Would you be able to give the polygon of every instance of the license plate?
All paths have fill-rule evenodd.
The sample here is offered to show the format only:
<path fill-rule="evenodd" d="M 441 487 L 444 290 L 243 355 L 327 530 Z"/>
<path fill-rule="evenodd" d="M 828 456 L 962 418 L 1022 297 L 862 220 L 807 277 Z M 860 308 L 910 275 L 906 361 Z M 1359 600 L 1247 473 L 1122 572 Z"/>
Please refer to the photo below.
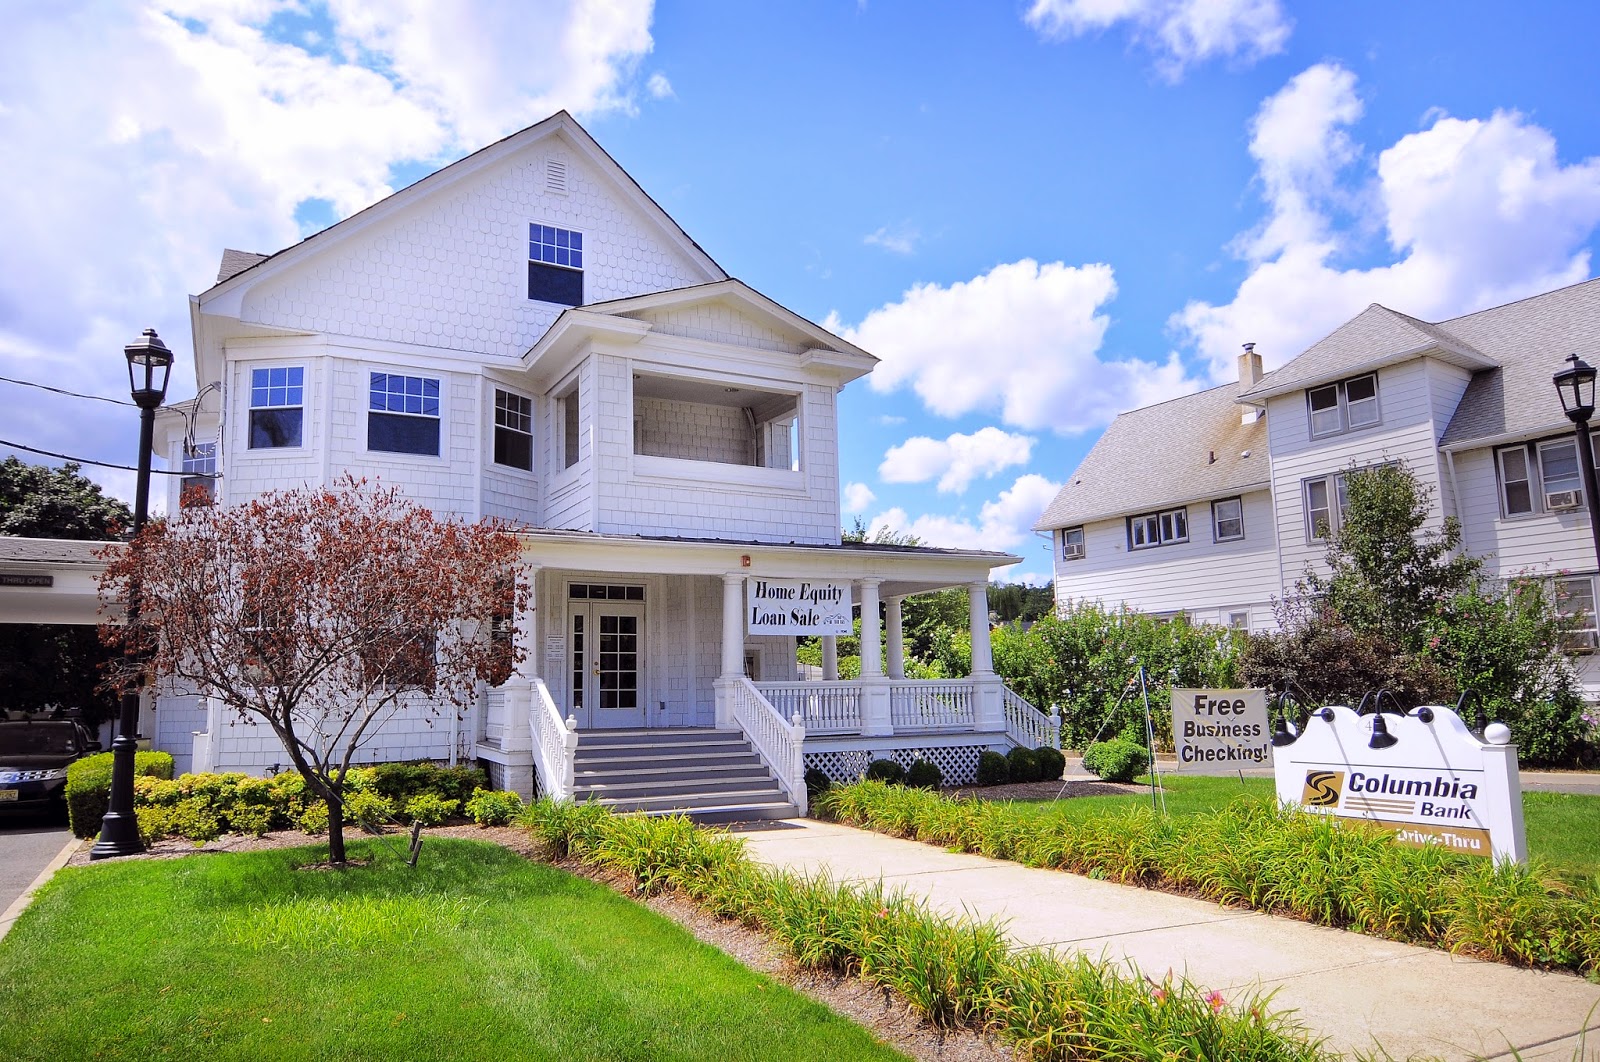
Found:
<path fill-rule="evenodd" d="M 0 789 L 0 802 L 18 801 L 19 791 L 15 789 Z"/>

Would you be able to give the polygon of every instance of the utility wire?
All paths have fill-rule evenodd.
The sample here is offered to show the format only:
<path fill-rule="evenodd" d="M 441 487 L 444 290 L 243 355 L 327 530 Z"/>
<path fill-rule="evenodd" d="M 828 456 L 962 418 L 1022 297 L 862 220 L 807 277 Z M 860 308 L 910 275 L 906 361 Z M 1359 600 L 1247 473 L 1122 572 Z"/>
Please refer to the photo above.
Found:
<path fill-rule="evenodd" d="M 40 383 L 0 376 L 0 381 L 17 385 L 37 388 L 70 397 L 75 397 L 99 401 L 125 406 L 134 406 L 133 402 L 103 396 L 86 394 L 63 389 Z"/>
<path fill-rule="evenodd" d="M 32 447 L 0 438 L 0 446 L 72 462 L 78 464 L 136 472 L 140 470 L 133 466 L 96 461 Z M 216 479 L 220 474 L 212 473 L 185 472 L 181 470 L 153 469 L 149 469 L 153 474 Z"/>

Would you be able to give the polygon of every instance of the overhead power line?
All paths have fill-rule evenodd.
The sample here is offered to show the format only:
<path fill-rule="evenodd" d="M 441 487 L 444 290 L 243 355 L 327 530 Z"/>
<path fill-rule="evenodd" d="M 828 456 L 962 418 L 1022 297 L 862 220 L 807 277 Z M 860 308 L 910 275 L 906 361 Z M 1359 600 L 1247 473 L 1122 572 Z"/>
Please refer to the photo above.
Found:
<path fill-rule="evenodd" d="M 136 467 L 93 460 L 59 453 L 29 446 L 0 438 L 0 447 L 5 447 L 43 456 L 55 458 L 79 464 L 135 472 L 139 471 Z M 202 478 L 218 478 L 216 473 L 185 472 L 181 470 L 153 469 L 149 470 L 154 474 Z"/>
<path fill-rule="evenodd" d="M 66 396 L 99 401 L 125 406 L 134 406 L 133 402 L 104 396 L 80 393 L 40 383 L 0 376 L 0 381 L 16 385 L 36 388 Z"/>

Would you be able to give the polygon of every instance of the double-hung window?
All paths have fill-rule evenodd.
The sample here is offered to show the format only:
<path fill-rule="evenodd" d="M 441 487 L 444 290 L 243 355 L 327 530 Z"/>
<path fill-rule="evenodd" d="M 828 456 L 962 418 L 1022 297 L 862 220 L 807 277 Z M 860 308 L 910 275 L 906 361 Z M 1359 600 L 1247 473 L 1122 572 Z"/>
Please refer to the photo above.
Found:
<path fill-rule="evenodd" d="M 440 381 L 435 378 L 373 372 L 370 376 L 368 434 L 368 451 L 438 456 L 440 452 Z"/>
<path fill-rule="evenodd" d="M 1220 499 L 1212 503 L 1214 541 L 1219 542 L 1244 539 L 1244 528 L 1241 498 Z"/>
<path fill-rule="evenodd" d="M 1597 630 L 1595 576 L 1558 577 L 1554 582 L 1556 611 L 1568 625 L 1563 641 L 1563 647 L 1569 651 L 1591 651 L 1600 646 L 1600 629 Z"/>
<path fill-rule="evenodd" d="M 1584 502 L 1580 460 L 1575 437 L 1568 436 L 1498 448 L 1494 453 L 1499 485 L 1502 516 L 1510 518 L 1545 512 L 1555 512 L 1579 508 Z"/>
<path fill-rule="evenodd" d="M 1355 378 L 1308 389 L 1307 394 L 1311 437 L 1317 438 L 1341 433 L 1378 424 L 1380 419 L 1376 373 L 1370 373 Z"/>
<path fill-rule="evenodd" d="M 494 463 L 527 471 L 532 470 L 532 399 L 511 392 L 495 389 Z"/>
<path fill-rule="evenodd" d="M 251 372 L 249 427 L 249 449 L 301 447 L 304 406 L 304 368 L 299 366 L 288 367 L 254 368 Z"/>
<path fill-rule="evenodd" d="M 1138 549 L 1188 541 L 1187 512 L 1186 507 L 1144 514 L 1129 519 L 1129 548 Z"/>
<path fill-rule="evenodd" d="M 1061 555 L 1063 560 L 1075 560 L 1082 559 L 1086 556 L 1084 527 L 1064 528 L 1061 534 Z"/>
<path fill-rule="evenodd" d="M 216 471 L 216 442 L 196 443 L 192 448 L 186 448 L 182 458 L 182 476 L 180 480 L 180 507 L 202 506 L 211 504 L 215 494 L 213 481 Z"/>
<path fill-rule="evenodd" d="M 1348 509 L 1346 474 L 1341 472 L 1303 481 L 1303 488 L 1308 540 L 1312 541 L 1330 538 L 1339 531 Z"/>
<path fill-rule="evenodd" d="M 1580 460 L 1575 437 L 1542 442 L 1537 445 L 1538 460 L 1543 487 L 1544 503 L 1550 509 L 1575 508 L 1583 502 L 1583 493 Z"/>
<path fill-rule="evenodd" d="M 581 305 L 584 300 L 584 240 L 583 233 L 531 222 L 529 231 L 528 299 L 570 306 Z"/>

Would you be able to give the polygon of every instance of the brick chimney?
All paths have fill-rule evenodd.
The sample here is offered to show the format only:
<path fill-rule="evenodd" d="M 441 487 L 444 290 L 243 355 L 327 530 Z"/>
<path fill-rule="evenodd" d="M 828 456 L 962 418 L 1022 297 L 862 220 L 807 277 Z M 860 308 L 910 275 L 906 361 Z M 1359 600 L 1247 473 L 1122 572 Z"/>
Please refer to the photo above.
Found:
<path fill-rule="evenodd" d="M 1263 377 L 1262 358 L 1256 351 L 1254 342 L 1243 343 L 1243 352 L 1237 359 L 1241 393 L 1249 390 L 1259 383 Z M 1265 410 L 1259 406 L 1245 405 L 1241 414 L 1241 425 L 1248 425 L 1254 423 L 1264 415 Z"/>

